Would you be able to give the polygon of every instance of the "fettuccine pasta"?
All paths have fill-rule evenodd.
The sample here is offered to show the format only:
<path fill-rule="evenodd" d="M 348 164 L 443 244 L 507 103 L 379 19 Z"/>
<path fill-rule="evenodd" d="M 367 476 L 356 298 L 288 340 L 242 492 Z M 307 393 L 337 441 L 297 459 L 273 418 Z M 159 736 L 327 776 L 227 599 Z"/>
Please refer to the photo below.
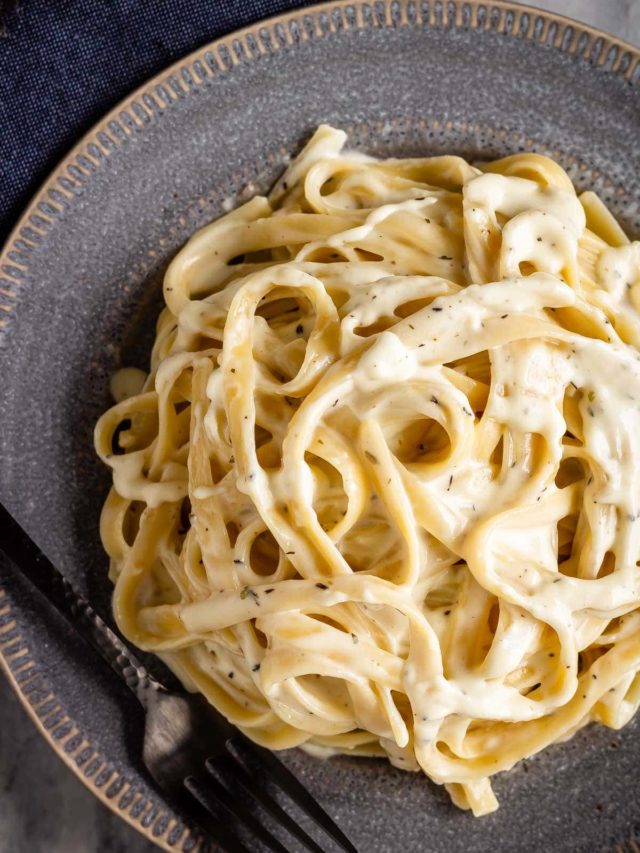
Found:
<path fill-rule="evenodd" d="M 475 166 L 456 156 L 380 160 L 343 150 L 346 134 L 323 125 L 267 196 L 254 199 L 196 233 L 167 269 L 149 375 L 128 368 L 113 379 L 115 402 L 96 427 L 96 451 L 113 472 L 113 486 L 104 507 L 100 531 L 111 564 L 116 622 L 128 640 L 161 656 L 190 689 L 199 691 L 250 738 L 273 749 L 304 745 L 315 754 L 386 755 L 396 767 L 421 771 L 447 788 L 455 804 L 480 816 L 497 808 L 489 778 L 593 721 L 618 729 L 636 712 L 640 695 L 640 243 L 631 243 L 594 193 L 576 194 L 566 173 L 551 160 L 530 152 Z"/>

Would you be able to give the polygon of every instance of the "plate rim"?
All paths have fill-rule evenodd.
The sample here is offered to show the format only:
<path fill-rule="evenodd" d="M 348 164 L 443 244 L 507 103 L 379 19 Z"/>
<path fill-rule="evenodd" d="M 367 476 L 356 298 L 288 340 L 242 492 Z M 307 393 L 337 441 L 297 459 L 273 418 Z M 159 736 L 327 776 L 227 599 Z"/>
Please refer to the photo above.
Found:
<path fill-rule="evenodd" d="M 314 39 L 328 38 L 338 31 L 332 16 L 337 16 L 346 29 L 366 29 L 372 25 L 364 18 L 364 9 L 382 9 L 385 15 L 378 17 L 378 27 L 395 28 L 394 15 L 401 26 L 430 29 L 469 27 L 538 43 L 588 61 L 595 69 L 610 63 L 608 70 L 633 85 L 640 84 L 640 47 L 564 15 L 508 0 L 443 0 L 429 3 L 427 15 L 423 15 L 419 0 L 327 0 L 256 21 L 199 47 L 137 87 L 86 132 L 45 179 L 13 227 L 0 253 L 0 342 L 6 336 L 31 253 L 39 248 L 63 211 L 109 158 L 129 137 L 144 130 L 176 101 L 195 92 L 210 79 L 229 73 L 242 61 L 250 62 L 267 53 L 275 53 L 310 39 L 304 27 L 305 17 L 314 23 Z M 12 612 L 10 591 L 0 583 L 0 669 L 41 736 L 77 777 L 99 800 L 148 840 L 167 851 L 178 851 L 189 839 L 198 843 L 200 836 L 189 831 L 176 814 L 149 797 L 139 814 L 133 814 L 144 795 L 134 796 L 124 807 L 119 804 L 127 790 L 125 778 L 110 764 L 110 759 L 92 746 L 90 737 L 69 717 L 45 678 L 44 698 L 31 701 L 25 689 L 44 677 L 23 638 Z M 87 775 L 86 768 L 96 763 L 107 776 L 99 785 L 100 769 Z M 173 840 L 168 839 L 181 824 L 184 830 Z M 523 16 L 529 17 L 525 32 L 520 29 Z M 293 23 L 299 24 L 297 39 L 290 30 Z M 507 13 L 513 14 L 511 26 L 506 29 Z M 565 46 L 564 41 L 568 29 L 573 32 Z M 54 736 L 67 726 L 67 734 Z M 54 725 L 44 725 L 59 715 Z M 111 796 L 107 792 L 116 785 L 117 790 Z"/>

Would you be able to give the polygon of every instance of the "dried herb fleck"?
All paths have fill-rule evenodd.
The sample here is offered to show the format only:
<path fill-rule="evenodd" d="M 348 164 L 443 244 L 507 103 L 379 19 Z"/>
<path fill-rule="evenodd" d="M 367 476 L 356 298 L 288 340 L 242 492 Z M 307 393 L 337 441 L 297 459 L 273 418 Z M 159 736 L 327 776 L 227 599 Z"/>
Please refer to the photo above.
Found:
<path fill-rule="evenodd" d="M 240 598 L 244 600 L 249 597 L 252 598 L 256 605 L 260 606 L 259 596 L 257 592 L 252 588 L 247 586 L 248 587 L 244 587 L 240 594 Z"/>

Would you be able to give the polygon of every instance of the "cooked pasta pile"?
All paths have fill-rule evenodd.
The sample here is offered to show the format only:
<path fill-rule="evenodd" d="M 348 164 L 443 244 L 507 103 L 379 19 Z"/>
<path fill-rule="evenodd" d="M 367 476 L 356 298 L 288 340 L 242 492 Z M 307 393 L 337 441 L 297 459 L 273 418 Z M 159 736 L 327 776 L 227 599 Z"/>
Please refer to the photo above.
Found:
<path fill-rule="evenodd" d="M 381 160 L 343 151 L 346 134 L 323 125 L 273 189 L 197 232 L 174 259 L 165 276 L 164 299 L 148 376 L 129 368 L 114 378 L 117 402 L 96 425 L 96 450 L 113 472 L 113 485 L 102 515 L 101 534 L 111 562 L 115 617 L 126 638 L 160 655 L 190 689 L 200 691 L 251 739 L 275 749 L 303 745 L 320 754 L 386 755 L 396 767 L 422 771 L 447 788 L 454 802 L 480 816 L 498 807 L 488 778 L 595 720 L 617 729 L 630 719 L 640 702 L 640 243 L 631 243 L 593 192 L 577 196 L 567 175 L 553 160 L 524 153 L 476 167 L 455 156 Z"/>

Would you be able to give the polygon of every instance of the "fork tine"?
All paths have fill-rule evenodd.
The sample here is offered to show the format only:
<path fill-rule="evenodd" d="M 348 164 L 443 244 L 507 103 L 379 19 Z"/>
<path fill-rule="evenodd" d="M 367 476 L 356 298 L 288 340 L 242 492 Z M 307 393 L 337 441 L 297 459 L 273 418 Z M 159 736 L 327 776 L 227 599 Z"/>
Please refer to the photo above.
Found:
<path fill-rule="evenodd" d="M 247 827 L 274 853 L 289 853 L 279 840 L 265 827 L 258 821 L 247 807 L 240 801 L 232 796 L 228 790 L 214 777 L 210 775 L 204 780 L 191 776 L 187 777 L 183 782 L 186 788 L 205 808 L 209 808 L 208 798 L 212 797 L 238 820 Z"/>
<path fill-rule="evenodd" d="M 283 791 L 327 833 L 341 848 L 349 853 L 358 853 L 357 849 L 320 805 L 287 767 L 269 751 L 257 746 L 240 734 L 235 734 L 228 742 L 242 759 L 243 754 L 262 766 Z"/>
<path fill-rule="evenodd" d="M 276 820 L 301 842 L 306 848 L 314 853 L 325 853 L 311 836 L 309 836 L 256 779 L 250 775 L 244 767 L 231 755 L 227 754 L 208 759 L 205 763 L 208 772 L 218 771 L 223 774 L 223 778 L 231 778 L 268 810 Z"/>
<path fill-rule="evenodd" d="M 239 836 L 230 825 L 222 821 L 216 821 L 212 813 L 201 802 L 195 795 L 189 796 L 185 793 L 178 794 L 174 792 L 171 797 L 172 803 L 176 805 L 186 816 L 190 817 L 207 836 L 224 847 L 231 853 L 251 853 Z"/>

